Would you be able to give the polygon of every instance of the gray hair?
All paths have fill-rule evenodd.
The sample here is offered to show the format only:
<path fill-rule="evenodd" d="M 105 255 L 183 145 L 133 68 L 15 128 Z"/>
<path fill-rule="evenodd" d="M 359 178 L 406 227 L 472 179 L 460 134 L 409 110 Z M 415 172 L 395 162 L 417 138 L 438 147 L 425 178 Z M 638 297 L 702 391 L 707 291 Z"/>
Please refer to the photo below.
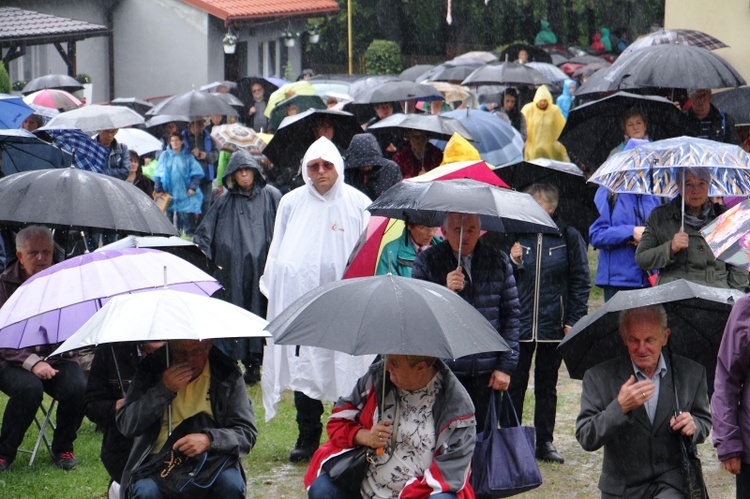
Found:
<path fill-rule="evenodd" d="M 20 250 L 26 247 L 26 243 L 31 239 L 40 238 L 46 238 L 50 246 L 54 245 L 52 234 L 49 228 L 39 225 L 32 225 L 24 228 L 19 231 L 16 236 L 15 242 L 17 250 Z"/>
<path fill-rule="evenodd" d="M 481 218 L 476 214 L 469 214 L 457 212 L 448 212 L 445 216 L 442 223 L 441 227 L 446 231 L 448 227 L 449 219 L 453 216 L 458 216 L 462 218 L 459 221 L 459 225 L 466 222 L 466 217 L 472 216 L 477 217 L 477 223 L 479 228 L 481 228 Z"/>
<path fill-rule="evenodd" d="M 685 168 L 678 169 L 677 173 L 677 177 L 678 185 L 681 188 L 684 179 L 687 173 L 689 173 L 697 178 L 710 184 L 711 182 L 711 172 L 708 168 L 700 167 L 691 167 Z"/>
<path fill-rule="evenodd" d="M 549 206 L 555 209 L 557 208 L 559 201 L 559 192 L 556 186 L 551 184 L 539 183 L 534 183 L 525 189 L 524 192 L 529 193 L 533 198 L 539 197 L 545 201 Z"/>
<path fill-rule="evenodd" d="M 636 317 L 641 319 L 641 321 L 647 321 L 650 319 L 657 319 L 662 333 L 667 327 L 667 314 L 665 309 L 662 305 L 658 304 L 654 305 L 632 308 L 621 311 L 619 315 L 619 326 L 620 334 L 624 336 L 625 330 L 624 326 L 631 317 Z"/>
<path fill-rule="evenodd" d="M 701 88 L 698 88 L 694 89 L 688 89 L 687 92 L 688 98 L 692 100 L 699 92 L 708 92 L 710 96 L 711 94 L 711 89 Z"/>

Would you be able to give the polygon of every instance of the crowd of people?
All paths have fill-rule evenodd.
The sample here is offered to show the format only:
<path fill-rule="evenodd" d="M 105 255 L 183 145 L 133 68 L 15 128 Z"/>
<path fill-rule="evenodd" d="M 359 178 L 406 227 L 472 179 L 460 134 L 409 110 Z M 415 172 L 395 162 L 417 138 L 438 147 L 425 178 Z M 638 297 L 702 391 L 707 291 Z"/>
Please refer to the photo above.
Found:
<path fill-rule="evenodd" d="M 505 392 L 522 419 L 532 368 L 536 459 L 563 465 L 563 452 L 554 445 L 558 375 L 563 360 L 557 346 L 588 311 L 591 286 L 587 240 L 599 255 L 594 281 L 608 302 L 618 291 L 637 290 L 679 279 L 747 292 L 749 270 L 715 259 L 700 231 L 728 208 L 709 196 L 710 174 L 703 168 L 683 169 L 678 196 L 668 201 L 645 194 L 615 194 L 600 186 L 593 200 L 600 215 L 584 235 L 557 212 L 564 195 L 555 185 L 539 182 L 524 189 L 553 220 L 558 232 L 485 235 L 478 214 L 449 212 L 437 227 L 406 221 L 378 254 L 372 274 L 392 274 L 445 286 L 476 308 L 506 342 L 509 351 L 480 353 L 453 360 L 414 355 L 352 356 L 324 348 L 281 345 L 255 338 L 125 344 L 98 347 L 90 370 L 85 374 L 75 354 L 46 358 L 55 346 L 0 350 L 0 390 L 9 396 L 0 431 L 0 472 L 9 470 L 45 392 L 58 401 L 51 459 L 65 471 L 77 466 L 73 446 L 84 415 L 103 429 L 101 459 L 111 479 L 112 497 L 162 497 L 165 485 L 153 474 L 153 465 L 174 449 L 191 458 L 203 454 L 223 459 L 211 490 L 222 497 L 245 497 L 243 462 L 259 437 L 246 385 L 261 383 L 266 417 L 273 418 L 283 390 L 293 390 L 298 438 L 288 460 L 311 463 L 303 480 L 310 498 L 405 497 L 472 498 L 472 457 L 478 427 L 483 429 L 492 391 Z M 130 182 L 158 201 L 162 197 L 167 217 L 216 264 L 215 276 L 223 287 L 221 298 L 271 321 L 296 300 L 317 287 L 341 279 L 370 218 L 367 207 L 394 184 L 436 170 L 455 157 L 432 143 L 424 130 L 379 133 L 370 127 L 403 107 L 401 102 L 383 102 L 372 105 L 372 119 L 342 147 L 339 123 L 323 115 L 311 125 L 312 140 L 298 150 L 299 164 L 277 166 L 244 149 L 220 144 L 209 131 L 227 118 L 191 117 L 187 123 L 169 122 L 154 131 L 166 149 L 148 162 L 113 138 L 117 130 L 101 130 L 92 138 L 109 152 L 98 172 Z M 629 356 L 609 361 L 585 372 L 575 435 L 583 450 L 604 449 L 600 487 L 603 497 L 682 497 L 684 480 L 680 470 L 680 437 L 694 445 L 707 439 L 714 417 L 714 440 L 725 469 L 738 476 L 737 497 L 750 490 L 749 425 L 745 403 L 747 298 L 736 304 L 719 357 L 715 383 L 702 365 L 667 351 L 670 330 L 665 310 L 660 305 L 631 309 L 620 315 L 619 331 Z M 525 140 L 523 159 L 570 160 L 558 138 L 575 106 L 576 81 L 566 80 L 556 101 L 546 85 L 538 86 L 529 102 L 519 102 L 526 89 L 506 88 L 492 113 L 510 123 Z M 24 282 L 53 264 L 53 236 L 48 228 L 30 225 L 15 235 L 15 254 L 0 277 L 0 305 Z M 712 105 L 710 89 L 692 89 L 687 95 L 685 135 L 738 144 L 732 116 Z M 329 475 L 331 459 L 357 446 L 384 450 L 370 457 L 363 480 L 355 491 L 345 488 Z M 650 141 L 648 112 L 635 106 L 623 112 L 618 126 L 623 138 L 611 155 Z M 256 130 L 269 130 L 268 97 L 260 81 L 251 82 L 240 121 Z M 624 30 L 613 41 L 606 27 L 593 42 L 609 52 L 628 39 Z M 554 43 L 549 23 L 543 20 L 537 42 Z M 336 401 L 329 421 L 323 425 L 324 402 Z M 23 127 L 37 129 L 41 120 L 30 116 Z M 321 447 L 324 426 L 329 438 Z"/>

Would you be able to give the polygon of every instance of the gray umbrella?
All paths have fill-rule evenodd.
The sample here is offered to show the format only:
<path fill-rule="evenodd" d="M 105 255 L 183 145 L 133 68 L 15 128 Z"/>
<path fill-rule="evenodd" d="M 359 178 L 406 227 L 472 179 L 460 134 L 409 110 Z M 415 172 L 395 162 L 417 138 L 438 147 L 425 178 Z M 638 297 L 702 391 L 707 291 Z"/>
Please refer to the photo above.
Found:
<path fill-rule="evenodd" d="M 111 105 L 127 107 L 133 110 L 142 115 L 146 115 L 144 114 L 154 106 L 151 103 L 134 97 L 122 97 L 113 99 L 110 103 Z"/>
<path fill-rule="evenodd" d="M 453 134 L 457 132 L 464 138 L 468 140 L 474 140 L 474 136 L 471 133 L 459 120 L 438 115 L 424 114 L 410 114 L 396 113 L 368 127 L 368 132 L 375 134 L 391 131 L 401 131 L 405 133 L 409 130 L 416 130 L 426 132 L 430 138 L 446 140 L 449 140 Z"/>
<path fill-rule="evenodd" d="M 552 84 L 546 76 L 535 69 L 527 65 L 513 62 L 504 62 L 497 64 L 487 65 L 480 67 L 470 74 L 463 80 L 462 85 L 483 85 L 487 84 L 524 85 L 533 85 Z"/>
<path fill-rule="evenodd" d="M 57 89 L 64 90 L 68 92 L 74 92 L 83 89 L 83 85 L 74 78 L 70 76 L 61 74 L 51 74 L 35 78 L 28 82 L 24 87 L 21 93 L 25 95 L 32 93 L 39 90 L 48 89 Z"/>
<path fill-rule="evenodd" d="M 599 310 L 580 319 L 561 342 L 559 348 L 571 377 L 581 380 L 586 370 L 602 362 L 618 356 L 627 356 L 627 352 L 619 333 L 618 317 L 620 311 L 645 306 L 660 304 L 667 310 L 669 327 L 672 333 L 668 339 L 673 353 L 693 359 L 706 367 L 709 378 L 713 377 L 719 347 L 726 322 L 733 305 L 743 294 L 738 290 L 710 287 L 683 280 L 679 280 L 654 287 L 628 291 L 620 291 Z"/>
<path fill-rule="evenodd" d="M 58 114 L 47 123 L 46 127 L 69 128 L 74 128 L 79 129 L 85 132 L 93 132 L 104 130 L 116 129 L 136 125 L 140 125 L 144 124 L 144 120 L 142 116 L 128 107 L 118 106 L 92 105 L 88 105 L 83 107 L 62 113 Z"/>
<path fill-rule="evenodd" d="M 164 114 L 194 117 L 200 117 L 214 115 L 238 116 L 237 111 L 223 99 L 216 94 L 196 91 L 195 90 L 173 96 L 156 106 L 145 114 L 151 116 Z"/>
<path fill-rule="evenodd" d="M 376 354 L 401 354 L 422 355 L 443 358 L 457 358 L 476 353 L 494 351 L 502 352 L 510 349 L 497 331 L 474 307 L 446 287 L 429 282 L 389 275 L 343 280 L 326 284 L 314 289 L 293 303 L 265 329 L 273 335 L 275 344 L 317 346 L 355 355 Z"/>

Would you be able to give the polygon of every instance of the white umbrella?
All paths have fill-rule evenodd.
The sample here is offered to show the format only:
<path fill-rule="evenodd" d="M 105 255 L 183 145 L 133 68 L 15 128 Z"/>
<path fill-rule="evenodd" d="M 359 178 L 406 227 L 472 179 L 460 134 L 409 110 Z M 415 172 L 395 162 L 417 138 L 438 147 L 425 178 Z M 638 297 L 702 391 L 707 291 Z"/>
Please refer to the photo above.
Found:
<path fill-rule="evenodd" d="M 79 129 L 85 132 L 95 132 L 103 130 L 117 129 L 135 125 L 144 124 L 144 118 L 130 108 L 120 106 L 89 105 L 76 109 L 61 113 L 53 118 L 47 123 L 47 127 L 73 128 Z"/>
<path fill-rule="evenodd" d="M 271 337 L 264 329 L 269 324 L 266 320 L 226 301 L 184 292 L 164 289 L 128 295 L 115 296 L 57 349 L 51 356 L 78 349 L 102 344 L 124 342 L 165 341 L 182 339 L 203 340 L 220 338 Z"/>
<path fill-rule="evenodd" d="M 146 131 L 134 128 L 121 128 L 114 137 L 118 142 L 126 144 L 130 150 L 134 150 L 140 156 L 148 153 L 162 150 L 162 142 Z"/>

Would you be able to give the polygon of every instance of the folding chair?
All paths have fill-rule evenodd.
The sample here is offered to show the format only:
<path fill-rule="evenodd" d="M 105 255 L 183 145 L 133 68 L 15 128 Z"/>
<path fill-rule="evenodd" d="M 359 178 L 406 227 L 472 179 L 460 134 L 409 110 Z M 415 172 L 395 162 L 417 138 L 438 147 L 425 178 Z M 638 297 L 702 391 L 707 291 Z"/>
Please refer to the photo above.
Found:
<path fill-rule="evenodd" d="M 34 419 L 39 431 L 35 444 L 32 450 L 18 449 L 19 452 L 27 453 L 31 455 L 29 463 L 30 467 L 33 464 L 37 455 L 42 442 L 44 442 L 51 456 L 52 452 L 51 445 L 51 440 L 46 433 L 47 428 L 49 427 L 54 431 L 56 429 L 56 425 L 52 418 L 57 402 L 56 398 L 52 400 L 47 410 L 44 406 L 44 401 L 40 402 L 39 410 L 35 416 Z M 39 413 L 41 410 L 41 416 Z"/>

